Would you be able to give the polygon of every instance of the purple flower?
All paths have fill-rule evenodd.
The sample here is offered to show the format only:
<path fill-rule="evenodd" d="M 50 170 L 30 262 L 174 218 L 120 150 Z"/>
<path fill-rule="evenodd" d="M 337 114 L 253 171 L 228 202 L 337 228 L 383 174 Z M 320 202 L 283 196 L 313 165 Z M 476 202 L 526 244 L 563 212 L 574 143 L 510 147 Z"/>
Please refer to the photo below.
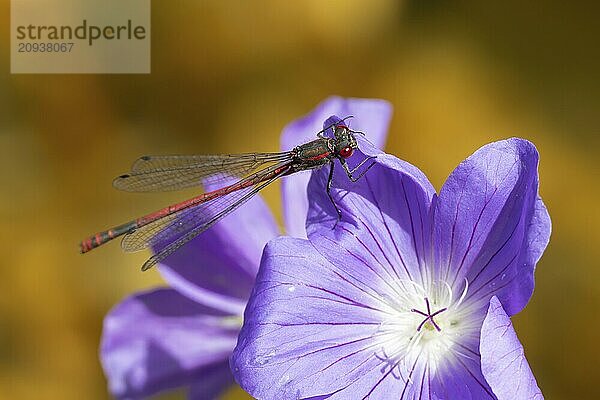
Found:
<path fill-rule="evenodd" d="M 342 221 L 336 224 L 336 213 L 322 189 L 327 177 L 325 171 L 314 172 L 308 187 L 310 205 L 307 223 L 308 240 L 284 237 L 270 241 L 265 249 L 256 283 L 244 315 L 244 324 L 230 363 L 238 384 L 257 399 L 543 399 L 508 316 L 521 311 L 533 293 L 535 267 L 549 240 L 551 223 L 538 192 L 538 152 L 530 142 L 515 138 L 485 145 L 457 167 L 438 194 L 418 168 L 360 143 L 365 154 L 377 154 L 377 163 L 358 184 L 350 185 L 340 173 L 334 180 L 333 195 L 342 211 Z"/>
<path fill-rule="evenodd" d="M 111 393 L 120 398 L 141 398 L 170 388 L 188 386 L 190 399 L 213 399 L 233 382 L 228 360 L 235 345 L 242 322 L 242 314 L 252 288 L 264 245 L 279 234 L 279 229 L 269 209 L 260 197 L 256 197 L 161 263 L 159 270 L 170 286 L 131 296 L 115 307 L 105 318 L 101 349 L 101 360 L 108 379 Z M 313 139 L 327 117 L 333 114 L 356 116 L 350 125 L 355 129 L 367 131 L 370 139 L 379 146 L 383 146 L 391 113 L 390 104 L 380 100 L 332 98 L 326 100 L 307 116 L 293 122 L 285 128 L 282 139 L 284 150 Z M 306 193 L 309 175 L 297 174 L 283 180 L 284 211 L 289 232 L 306 235 L 302 229 L 308 208 Z"/>

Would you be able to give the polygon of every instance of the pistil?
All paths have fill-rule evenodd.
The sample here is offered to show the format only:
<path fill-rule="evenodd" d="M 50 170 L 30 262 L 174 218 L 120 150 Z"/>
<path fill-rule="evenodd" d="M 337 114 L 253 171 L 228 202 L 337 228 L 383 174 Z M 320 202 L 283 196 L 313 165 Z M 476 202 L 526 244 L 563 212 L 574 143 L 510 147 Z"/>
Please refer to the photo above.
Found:
<path fill-rule="evenodd" d="M 441 333 L 441 329 L 437 323 L 435 322 L 434 317 L 438 315 L 447 310 L 447 308 L 443 308 L 433 313 L 431 312 L 431 308 L 429 300 L 426 296 L 424 299 L 427 307 L 427 313 L 413 308 L 410 311 L 421 315 L 425 317 L 424 319 L 417 328 L 417 331 L 420 331 L 424 325 L 429 321 L 437 331 Z"/>

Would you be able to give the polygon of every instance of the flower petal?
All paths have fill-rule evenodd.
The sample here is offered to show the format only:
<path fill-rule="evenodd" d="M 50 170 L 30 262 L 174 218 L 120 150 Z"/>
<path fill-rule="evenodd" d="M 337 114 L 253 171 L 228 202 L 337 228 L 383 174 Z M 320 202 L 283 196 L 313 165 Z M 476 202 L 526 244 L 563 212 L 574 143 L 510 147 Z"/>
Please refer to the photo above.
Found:
<path fill-rule="evenodd" d="M 430 399 L 449 400 L 457 399 L 464 400 L 496 400 L 492 391 L 485 379 L 481 371 L 480 359 L 478 353 L 471 350 L 471 349 L 463 348 L 464 355 L 451 355 L 449 359 L 444 360 L 445 364 L 442 369 L 428 377 L 431 390 Z"/>
<path fill-rule="evenodd" d="M 507 290 L 499 290 L 495 292 L 497 294 L 505 308 L 511 315 L 518 313 L 528 302 L 534 290 L 534 273 L 536 265 L 543 253 L 549 242 L 551 231 L 551 221 L 547 210 L 541 198 L 537 196 L 534 206 L 534 209 L 526 229 L 526 236 L 521 248 L 518 265 L 518 271 L 515 276 L 514 284 L 518 289 L 513 291 Z"/>
<path fill-rule="evenodd" d="M 189 384 L 200 381 L 210 372 L 213 367 L 226 361 L 236 342 L 240 321 L 222 312 L 198 304 L 170 289 L 159 289 L 136 295 L 126 299 L 112 310 L 105 319 L 100 352 L 102 363 L 109 382 L 110 391 L 117 397 L 144 397 L 163 390 Z"/>
<path fill-rule="evenodd" d="M 192 384 L 188 394 L 188 400 L 211 400 L 218 399 L 230 386 L 234 384 L 234 379 L 229 366 L 229 360 L 219 365 L 216 365 L 207 370 L 203 377 Z"/>
<path fill-rule="evenodd" d="M 296 146 L 315 139 L 317 134 L 323 127 L 323 121 L 332 115 L 355 116 L 348 122 L 354 130 L 364 131 L 375 147 L 383 147 L 387 135 L 387 131 L 393 107 L 387 101 L 376 99 L 343 98 L 334 96 L 329 98 L 322 102 L 306 116 L 296 120 L 286 126 L 282 132 L 281 145 L 282 150 L 287 151 Z M 305 223 L 308 207 L 308 200 L 306 194 L 306 190 L 310 176 L 308 172 L 295 174 L 282 180 L 283 209 L 287 235 L 306 238 Z"/>
<path fill-rule="evenodd" d="M 409 385 L 409 375 L 422 377 L 421 363 L 412 362 L 406 365 L 404 376 L 398 376 L 398 368 L 392 368 L 382 352 L 381 323 L 390 311 L 388 305 L 360 280 L 369 278 L 359 265 L 349 263 L 338 267 L 329 263 L 306 240 L 284 237 L 271 241 L 265 249 L 260 272 L 245 314 L 245 321 L 231 360 L 232 370 L 238 383 L 254 397 L 262 399 L 288 399 L 309 398 L 358 399 L 371 394 L 372 398 L 389 398 L 381 393 L 399 393 L 418 391 L 417 385 Z"/>
<path fill-rule="evenodd" d="M 243 205 L 164 260 L 160 265 L 161 273 L 170 286 L 197 302 L 229 312 L 241 315 L 252 288 L 253 281 L 260 262 L 260 257 L 265 244 L 279 234 L 277 225 L 268 207 L 259 194 Z"/>
<path fill-rule="evenodd" d="M 543 396 L 538 386 L 534 376 L 525 357 L 523 347 L 519 341 L 509 318 L 497 297 L 492 296 L 487 315 L 483 323 L 480 346 L 482 369 L 484 376 L 499 400 L 510 400 L 514 399 L 525 400 L 542 400 Z"/>
<path fill-rule="evenodd" d="M 340 222 L 334 206 L 326 191 L 328 176 L 328 167 L 314 172 L 308 187 L 310 202 L 307 229 L 310 240 L 321 253 L 334 265 L 343 265 L 350 260 L 357 260 L 364 265 L 377 270 L 382 280 L 408 280 L 422 284 L 427 277 L 427 260 L 431 258 L 430 251 L 431 226 L 430 221 L 430 208 L 435 192 L 432 186 L 422 172 L 412 165 L 387 154 L 380 154 L 371 169 L 357 182 L 351 182 L 336 161 L 331 192 L 334 201 L 342 215 Z"/>
<path fill-rule="evenodd" d="M 437 200 L 434 215 L 434 239 L 439 278 L 454 287 L 463 287 L 465 278 L 469 283 L 468 299 L 477 299 L 486 305 L 492 294 L 498 294 L 501 299 L 511 299 L 506 305 L 510 314 L 517 312 L 526 304 L 533 290 L 533 269 L 547 243 L 550 227 L 545 209 L 538 199 L 538 177 L 537 172 L 538 154 L 533 144 L 523 139 L 513 138 L 485 145 L 458 166 L 445 183 Z"/>

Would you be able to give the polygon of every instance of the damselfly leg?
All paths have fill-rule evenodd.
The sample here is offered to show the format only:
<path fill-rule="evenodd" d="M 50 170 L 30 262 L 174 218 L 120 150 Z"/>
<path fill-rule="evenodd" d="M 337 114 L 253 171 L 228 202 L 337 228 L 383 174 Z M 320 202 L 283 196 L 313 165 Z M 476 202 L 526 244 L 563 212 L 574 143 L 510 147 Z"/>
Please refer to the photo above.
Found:
<path fill-rule="evenodd" d="M 366 173 L 375 163 L 375 161 L 372 161 L 358 176 L 354 177 L 354 173 L 369 160 L 374 160 L 377 156 L 369 156 L 364 159 L 355 167 L 351 171 L 346 161 L 343 157 L 338 157 L 342 166 L 348 177 L 352 182 L 355 182 L 362 178 Z M 331 160 L 330 167 L 326 189 L 327 194 L 330 200 L 336 211 L 337 215 L 337 220 L 332 229 L 334 229 L 341 220 L 342 216 L 342 212 L 337 205 L 331 193 L 332 182 L 333 178 L 334 168 L 334 160 Z"/>
<path fill-rule="evenodd" d="M 329 198 L 337 213 L 337 218 L 338 216 L 335 226 L 334 224 L 334 228 L 341 219 L 342 215 L 341 210 L 338 208 L 336 203 L 331 193 L 331 189 L 334 170 L 335 165 L 333 161 L 330 164 L 330 169 L 327 183 L 326 187 L 326 191 Z"/>
<path fill-rule="evenodd" d="M 376 156 L 369 156 L 362 160 L 354 169 L 350 170 L 346 160 L 342 158 L 340 159 L 342 167 L 343 167 L 348 177 L 352 182 L 356 182 L 366 174 L 366 172 L 377 162 L 372 161 L 370 165 L 363 170 L 356 178 L 352 175 L 363 165 L 368 161 L 376 158 Z"/>

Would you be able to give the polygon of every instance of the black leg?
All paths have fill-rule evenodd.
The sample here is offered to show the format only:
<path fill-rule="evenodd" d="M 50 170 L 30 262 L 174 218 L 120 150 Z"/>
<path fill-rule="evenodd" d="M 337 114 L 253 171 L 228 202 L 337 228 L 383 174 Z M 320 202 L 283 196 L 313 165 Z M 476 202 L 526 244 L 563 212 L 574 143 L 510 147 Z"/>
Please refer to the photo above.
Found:
<path fill-rule="evenodd" d="M 353 182 L 355 182 L 365 175 L 365 174 L 375 163 L 375 161 L 372 161 L 370 165 L 363 170 L 357 177 L 354 177 L 353 174 L 355 172 L 363 165 L 368 161 L 373 159 L 377 157 L 374 156 L 369 156 L 359 163 L 354 169 L 350 170 L 345 159 L 341 158 L 340 157 L 340 161 L 349 179 Z"/>
<path fill-rule="evenodd" d="M 341 211 L 337 206 L 335 202 L 331 193 L 331 189 L 333 176 L 334 168 L 334 163 L 333 159 L 330 163 L 330 169 L 326 190 L 328 195 L 336 211 L 338 216 L 338 220 L 334 226 L 334 228 L 341 219 L 342 216 Z"/>

